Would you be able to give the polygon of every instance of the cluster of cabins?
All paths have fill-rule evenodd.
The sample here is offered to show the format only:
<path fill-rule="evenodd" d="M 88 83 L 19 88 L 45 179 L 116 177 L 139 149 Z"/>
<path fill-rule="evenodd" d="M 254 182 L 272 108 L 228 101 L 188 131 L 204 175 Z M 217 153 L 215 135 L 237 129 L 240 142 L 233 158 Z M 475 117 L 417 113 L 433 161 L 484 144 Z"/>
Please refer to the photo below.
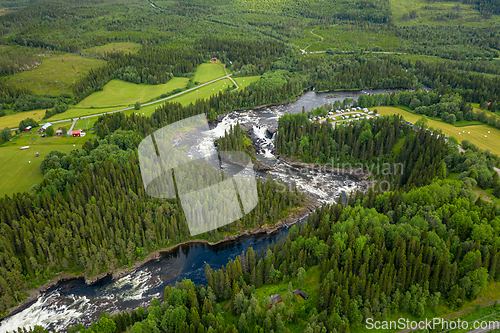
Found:
<path fill-rule="evenodd" d="M 271 307 L 277 304 L 282 302 L 282 297 L 279 295 L 281 294 L 275 294 L 270 297 L 271 303 Z M 295 295 L 300 296 L 305 300 L 309 299 L 308 298 L 308 297 L 303 291 L 299 289 L 295 289 L 293 292 Z"/>
<path fill-rule="evenodd" d="M 326 117 L 316 116 L 309 119 L 312 121 L 317 121 L 323 119 L 343 120 L 347 120 L 347 122 L 352 122 L 353 120 L 357 120 L 364 119 L 375 116 L 376 117 L 380 117 L 380 115 L 376 114 L 374 116 L 374 112 L 369 110 L 370 109 L 357 107 L 355 108 L 342 110 L 338 110 L 334 112 L 330 111 Z M 336 115 L 341 115 L 340 117 L 335 119 Z M 353 113 L 357 111 L 359 113 Z"/>
<path fill-rule="evenodd" d="M 83 137 L 87 134 L 80 129 L 78 130 L 69 131 L 66 133 L 68 136 L 77 137 Z M 45 133 L 48 128 L 52 126 L 52 124 L 51 123 L 47 123 L 40 127 L 37 132 L 40 133 Z M 56 136 L 60 136 L 64 135 L 63 130 L 60 128 L 55 131 Z M 29 127 L 26 127 L 25 131 L 29 131 L 33 128 L 31 126 L 27 126 Z"/>

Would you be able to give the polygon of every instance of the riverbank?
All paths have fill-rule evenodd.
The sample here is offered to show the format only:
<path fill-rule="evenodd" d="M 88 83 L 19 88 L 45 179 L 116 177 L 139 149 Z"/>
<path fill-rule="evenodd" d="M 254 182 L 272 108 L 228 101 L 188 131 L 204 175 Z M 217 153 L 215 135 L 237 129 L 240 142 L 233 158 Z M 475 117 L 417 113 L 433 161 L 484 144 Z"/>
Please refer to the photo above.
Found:
<path fill-rule="evenodd" d="M 45 284 L 32 289 L 27 292 L 28 296 L 18 305 L 12 308 L 8 309 L 8 314 L 0 319 L 1 321 L 22 311 L 30 306 L 39 299 L 42 294 L 51 288 L 62 282 L 78 279 L 84 279 L 86 284 L 91 285 L 106 277 L 110 277 L 114 280 L 122 278 L 150 261 L 157 260 L 167 253 L 175 250 L 179 247 L 190 244 L 204 244 L 213 246 L 227 242 L 234 241 L 241 237 L 256 235 L 265 233 L 272 234 L 285 226 L 289 227 L 306 218 L 319 204 L 314 198 L 308 197 L 302 206 L 295 208 L 287 217 L 280 219 L 275 225 L 265 225 L 261 227 L 250 230 L 249 229 L 240 231 L 236 234 L 232 235 L 227 235 L 222 239 L 216 242 L 212 242 L 204 239 L 193 239 L 182 242 L 156 250 L 150 253 L 142 260 L 134 262 L 131 266 L 117 268 L 95 276 L 87 276 L 83 273 L 81 274 L 63 273 L 57 274 Z"/>

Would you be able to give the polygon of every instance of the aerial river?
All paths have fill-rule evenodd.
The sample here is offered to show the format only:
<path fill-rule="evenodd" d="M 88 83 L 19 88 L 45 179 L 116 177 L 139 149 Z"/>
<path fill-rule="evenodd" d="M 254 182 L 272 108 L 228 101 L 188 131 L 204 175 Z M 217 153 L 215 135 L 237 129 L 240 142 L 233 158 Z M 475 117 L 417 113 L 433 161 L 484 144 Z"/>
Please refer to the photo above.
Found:
<path fill-rule="evenodd" d="M 288 233 L 289 228 L 283 228 L 270 235 L 264 234 L 240 237 L 239 239 L 214 246 L 202 244 L 191 244 L 180 247 L 166 254 L 158 260 L 150 261 L 129 274 L 117 280 L 107 277 L 88 286 L 83 279 L 76 279 L 59 283 L 45 292 L 35 301 L 0 322 L 0 333 L 11 332 L 18 328 L 39 325 L 49 329 L 63 330 L 80 322 L 86 325 L 99 318 L 103 311 L 112 313 L 147 306 L 153 298 L 161 299 L 165 286 L 170 286 L 183 279 L 190 279 L 196 284 L 206 284 L 204 270 L 207 263 L 214 269 L 218 269 L 251 247 L 258 253 L 269 245 L 278 241 Z M 228 114 L 212 128 L 209 135 L 200 139 L 199 146 L 200 152 L 208 148 L 215 138 L 221 137 L 230 126 L 238 123 L 250 132 L 258 153 L 258 160 L 272 168 L 268 172 L 276 179 L 290 183 L 314 197 L 321 203 L 332 203 L 345 198 L 350 192 L 358 188 L 358 182 L 349 176 L 320 173 L 313 170 L 298 170 L 277 159 L 273 154 L 274 148 L 274 133 L 279 117 L 286 113 L 299 113 L 303 107 L 307 110 L 348 97 L 355 99 L 361 94 L 390 92 L 386 90 L 367 90 L 359 92 L 316 93 L 309 90 L 296 101 L 288 104 L 255 110 L 235 111 Z M 325 98 L 331 94 L 335 94 L 334 98 Z M 262 171 L 259 176 L 267 176 Z"/>

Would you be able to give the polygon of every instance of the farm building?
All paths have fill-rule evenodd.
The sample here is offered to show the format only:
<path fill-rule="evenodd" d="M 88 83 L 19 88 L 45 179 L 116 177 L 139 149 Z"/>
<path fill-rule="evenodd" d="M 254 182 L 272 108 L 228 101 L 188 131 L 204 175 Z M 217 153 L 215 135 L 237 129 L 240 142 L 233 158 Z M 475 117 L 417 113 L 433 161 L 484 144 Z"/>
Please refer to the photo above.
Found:
<path fill-rule="evenodd" d="M 30 131 L 32 128 L 32 126 L 27 126 L 25 129 L 25 131 Z"/>
<path fill-rule="evenodd" d="M 19 148 L 21 149 L 19 150 L 23 150 L 28 149 L 31 147 L 29 146 L 24 146 Z"/>
<path fill-rule="evenodd" d="M 72 131 L 72 136 L 75 137 L 80 137 L 81 135 L 81 130 L 76 130 L 78 131 Z"/>
<path fill-rule="evenodd" d="M 305 300 L 309 299 L 308 298 L 308 297 L 303 291 L 299 289 L 296 289 L 293 291 L 295 295 L 299 296 L 299 295 Z"/>
<path fill-rule="evenodd" d="M 271 303 L 271 308 L 274 304 L 275 305 L 282 302 L 282 298 L 279 294 L 275 294 L 270 297 Z"/>
<path fill-rule="evenodd" d="M 63 135 L 63 131 L 61 130 L 56 130 L 56 135 Z"/>
<path fill-rule="evenodd" d="M 45 133 L 48 128 L 52 126 L 52 124 L 51 123 L 47 123 L 43 125 L 38 131 L 38 132 L 42 132 Z"/>

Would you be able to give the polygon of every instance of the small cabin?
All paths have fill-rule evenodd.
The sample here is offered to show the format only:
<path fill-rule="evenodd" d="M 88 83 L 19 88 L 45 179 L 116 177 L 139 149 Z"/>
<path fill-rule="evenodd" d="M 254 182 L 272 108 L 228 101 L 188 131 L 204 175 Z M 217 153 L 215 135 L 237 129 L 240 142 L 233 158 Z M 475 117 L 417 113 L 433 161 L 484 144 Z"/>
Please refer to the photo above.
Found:
<path fill-rule="evenodd" d="M 292 292 L 296 295 L 299 296 L 299 295 L 305 300 L 309 299 L 308 298 L 308 297 L 303 291 L 299 289 L 296 289 Z"/>
<path fill-rule="evenodd" d="M 51 123 L 47 123 L 43 125 L 38 131 L 38 132 L 42 132 L 45 133 L 48 128 L 52 126 L 52 124 Z"/>
<path fill-rule="evenodd" d="M 56 135 L 60 136 L 63 135 L 63 131 L 61 130 L 56 130 Z"/>
<path fill-rule="evenodd" d="M 72 131 L 72 136 L 75 137 L 80 137 L 81 135 L 81 130 L 76 130 L 78 131 Z"/>
<path fill-rule="evenodd" d="M 217 58 L 212 58 L 211 61 L 213 62 L 217 62 L 218 61 Z"/>
<path fill-rule="evenodd" d="M 30 131 L 32 128 L 32 126 L 27 126 L 25 129 L 25 131 Z"/>
<path fill-rule="evenodd" d="M 279 294 L 275 294 L 270 297 L 271 303 L 271 307 L 277 304 L 282 302 L 282 298 Z"/>

